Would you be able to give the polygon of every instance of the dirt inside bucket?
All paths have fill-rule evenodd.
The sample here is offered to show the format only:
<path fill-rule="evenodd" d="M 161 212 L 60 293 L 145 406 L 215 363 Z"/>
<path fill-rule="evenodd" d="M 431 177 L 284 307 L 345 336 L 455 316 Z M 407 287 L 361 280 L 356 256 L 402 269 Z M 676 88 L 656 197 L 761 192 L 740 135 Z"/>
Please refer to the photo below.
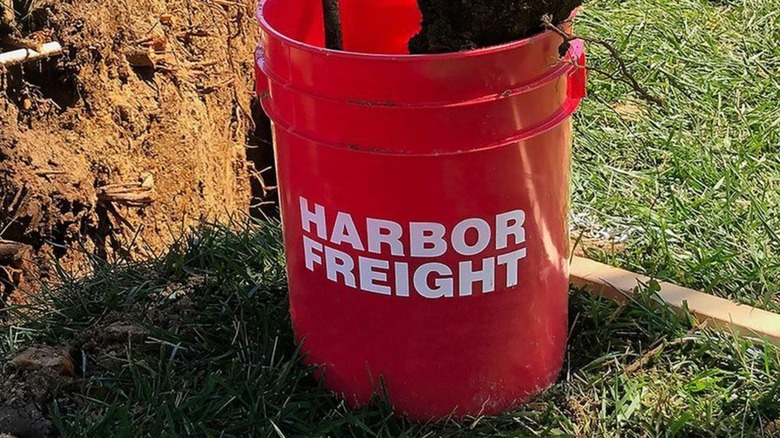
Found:
<path fill-rule="evenodd" d="M 567 19 L 575 8 L 581 4 L 581 0 L 417 0 L 423 16 L 421 31 L 409 41 L 410 52 L 419 54 L 428 53 L 447 53 L 486 47 L 502 44 L 532 36 L 544 29 L 542 19 L 546 14 L 552 16 L 552 22 L 559 23 Z"/>
<path fill-rule="evenodd" d="M 141 259 L 163 251 L 179 234 L 201 219 L 218 220 L 250 210 L 252 183 L 266 177 L 255 172 L 272 164 L 266 152 L 264 162 L 256 165 L 247 159 L 247 150 L 270 147 L 254 120 L 262 116 L 253 105 L 253 58 L 259 34 L 253 16 L 254 1 L 190 0 L 52 0 L 24 1 L 0 0 L 0 53 L 51 41 L 62 43 L 63 55 L 0 68 L 0 239 L 9 247 L 30 248 L 39 262 L 55 260 L 78 271 L 87 262 L 82 249 L 106 259 L 126 258 Z M 33 263 L 21 264 L 22 256 L 10 254 L 0 258 L 0 305 L 32 275 L 22 275 Z M 258 193 L 271 184 L 255 184 Z"/>

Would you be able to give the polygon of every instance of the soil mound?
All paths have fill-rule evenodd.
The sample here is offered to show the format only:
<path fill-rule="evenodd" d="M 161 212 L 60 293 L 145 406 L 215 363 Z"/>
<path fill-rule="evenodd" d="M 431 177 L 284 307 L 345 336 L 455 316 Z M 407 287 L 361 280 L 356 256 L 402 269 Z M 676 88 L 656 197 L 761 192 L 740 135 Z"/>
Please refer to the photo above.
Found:
<path fill-rule="evenodd" d="M 0 239 L 30 246 L 37 258 L 53 256 L 69 267 L 79 268 L 86 257 L 71 248 L 83 248 L 106 259 L 144 257 L 163 249 L 185 228 L 201 219 L 220 220 L 228 215 L 249 210 L 252 163 L 247 164 L 247 148 L 260 146 L 252 116 L 253 65 L 252 55 L 257 42 L 256 25 L 252 16 L 253 0 L 44 0 L 32 2 L 8 2 L 33 6 L 34 10 L 17 11 L 16 23 L 0 26 L 0 51 L 12 50 L 27 41 L 55 40 L 65 48 L 61 56 L 9 67 L 0 72 Z M 19 282 L 18 266 L 0 266 L 0 304 Z"/>

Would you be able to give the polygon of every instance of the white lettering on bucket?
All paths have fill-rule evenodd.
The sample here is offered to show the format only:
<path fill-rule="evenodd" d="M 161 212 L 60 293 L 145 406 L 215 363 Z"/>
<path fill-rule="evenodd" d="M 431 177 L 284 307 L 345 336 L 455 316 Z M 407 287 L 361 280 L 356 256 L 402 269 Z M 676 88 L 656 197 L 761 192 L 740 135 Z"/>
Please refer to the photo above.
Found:
<path fill-rule="evenodd" d="M 506 285 L 508 287 L 517 286 L 519 282 L 518 277 L 518 261 L 526 257 L 527 254 L 526 247 L 507 254 L 504 254 L 497 257 L 499 265 L 506 265 L 507 278 Z"/>
<path fill-rule="evenodd" d="M 447 297 L 454 297 L 452 272 L 447 265 L 440 263 L 428 263 L 419 267 L 414 274 L 414 285 L 419 294 L 426 298 L 433 299 Z M 433 286 L 429 283 L 432 279 Z M 436 276 L 432 276 L 435 272 Z"/>
<path fill-rule="evenodd" d="M 325 246 L 325 262 L 327 273 L 327 278 L 332 281 L 338 282 L 338 274 L 341 274 L 344 283 L 348 286 L 354 288 L 356 287 L 353 271 L 355 265 L 353 259 L 347 253 Z"/>
<path fill-rule="evenodd" d="M 395 277 L 396 295 L 402 297 L 409 297 L 409 281 L 408 264 L 401 262 L 396 262 L 394 266 L 395 266 Z"/>
<path fill-rule="evenodd" d="M 444 236 L 447 230 L 442 224 L 426 222 L 413 222 L 409 224 L 410 234 L 411 257 L 438 257 L 444 255 L 447 250 L 447 245 Z"/>
<path fill-rule="evenodd" d="M 514 236 L 514 240 L 515 244 L 520 244 L 525 242 L 525 234 L 524 227 L 525 215 L 522 210 L 516 210 L 501 214 L 496 216 L 496 249 L 504 249 L 508 247 L 509 235 Z"/>
<path fill-rule="evenodd" d="M 327 239 L 327 233 L 325 225 L 325 210 L 323 206 L 315 204 L 315 212 L 309 211 L 308 200 L 302 197 L 300 199 L 300 206 L 303 230 L 307 232 L 311 232 L 311 226 L 312 224 L 316 225 L 316 234 L 321 239 Z"/>
<path fill-rule="evenodd" d="M 305 266 L 310 272 L 323 272 L 328 280 L 362 291 L 383 296 L 409 297 L 413 294 L 428 299 L 467 297 L 495 292 L 497 287 L 513 288 L 520 284 L 520 264 L 527 256 L 524 210 L 514 210 L 496 214 L 491 218 L 466 218 L 448 228 L 447 224 L 432 222 L 409 222 L 404 224 L 387 219 L 367 218 L 356 221 L 351 213 L 330 210 L 301 196 L 299 200 Z"/>
<path fill-rule="evenodd" d="M 495 291 L 495 265 L 496 261 L 493 257 L 482 259 L 482 269 L 477 271 L 473 269 L 473 261 L 464 261 L 459 263 L 459 296 L 468 296 L 472 295 L 472 290 L 474 283 L 481 283 L 483 293 L 489 293 Z"/>
<path fill-rule="evenodd" d="M 358 233 L 351 215 L 347 213 L 339 212 L 336 218 L 333 233 L 330 240 L 333 244 L 349 243 L 354 250 L 364 251 L 363 245 L 359 237 Z"/>
<path fill-rule="evenodd" d="M 469 256 L 478 254 L 485 250 L 489 244 L 492 233 L 489 225 L 485 220 L 477 218 L 465 219 L 454 227 L 452 235 L 452 245 L 459 254 Z M 466 233 L 471 229 L 476 230 L 477 238 L 475 245 L 469 245 L 466 241 Z"/>
<path fill-rule="evenodd" d="M 391 249 L 392 256 L 404 256 L 403 245 L 400 239 L 403 233 L 401 225 L 391 221 L 370 218 L 366 221 L 368 233 L 369 252 L 376 254 L 381 254 L 381 245 L 385 242 Z"/>
<path fill-rule="evenodd" d="M 376 282 L 387 282 L 387 273 L 375 270 L 380 269 L 388 270 L 389 266 L 389 261 L 381 260 L 365 257 L 359 257 L 358 259 L 360 278 L 360 289 L 364 291 L 386 295 L 392 295 L 392 289 L 388 286 L 379 284 Z"/>
<path fill-rule="evenodd" d="M 320 256 L 314 253 L 315 248 L 318 252 L 323 252 L 323 245 L 317 242 L 306 236 L 303 237 L 304 247 L 304 253 L 305 265 L 309 270 L 314 271 L 314 264 L 322 264 L 322 260 Z"/>

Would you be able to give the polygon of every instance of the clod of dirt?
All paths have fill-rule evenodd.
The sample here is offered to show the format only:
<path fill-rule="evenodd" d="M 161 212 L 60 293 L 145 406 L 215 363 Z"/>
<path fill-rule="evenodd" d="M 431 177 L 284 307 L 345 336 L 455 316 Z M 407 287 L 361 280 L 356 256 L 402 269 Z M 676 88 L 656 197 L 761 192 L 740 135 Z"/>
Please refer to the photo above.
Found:
<path fill-rule="evenodd" d="M 111 342 L 123 342 L 129 340 L 141 340 L 147 337 L 150 333 L 145 329 L 137 325 L 127 322 L 120 321 L 109 325 L 105 328 L 104 335 L 104 340 Z"/>
<path fill-rule="evenodd" d="M 545 15 L 552 15 L 552 23 L 560 23 L 567 19 L 575 8 L 581 4 L 581 0 L 417 0 L 423 16 L 421 31 L 409 41 L 410 53 L 445 53 L 487 47 L 526 38 L 544 30 L 542 19 Z"/>
<path fill-rule="evenodd" d="M 81 332 L 71 344 L 71 351 L 78 351 L 84 353 L 88 353 L 93 359 L 101 353 L 112 350 L 122 349 L 127 341 L 137 342 L 142 341 L 148 337 L 150 333 L 147 329 L 128 320 L 128 316 L 111 313 L 105 320 L 94 326 Z"/>
<path fill-rule="evenodd" d="M 165 13 L 160 15 L 159 19 L 160 23 L 166 26 L 174 26 L 175 23 L 173 15 L 169 13 Z"/>
<path fill-rule="evenodd" d="M 49 367 L 29 370 L 20 369 L 15 367 L 3 367 L 0 371 L 0 434 L 5 433 L 21 438 L 28 438 L 49 437 L 52 431 L 52 424 L 47 418 L 45 408 L 56 398 L 64 393 L 83 390 L 84 380 L 64 376 Z"/>
<path fill-rule="evenodd" d="M 20 438 L 41 438 L 49 436 L 52 428 L 52 423 L 46 419 L 40 408 L 34 403 L 17 399 L 0 407 L 0 438 L 8 436 Z"/>
<path fill-rule="evenodd" d="M 25 268 L 33 261 L 33 252 L 30 246 L 16 242 L 0 240 L 0 307 L 5 301 L 23 282 Z"/>
<path fill-rule="evenodd" d="M 68 348 L 58 347 L 28 347 L 12 356 L 11 363 L 24 370 L 31 370 L 48 369 L 53 371 L 59 375 L 70 377 L 75 376 L 75 368 Z"/>
<path fill-rule="evenodd" d="M 156 55 L 152 51 L 141 49 L 129 49 L 125 55 L 127 60 L 131 67 L 155 68 L 156 63 L 155 59 Z"/>

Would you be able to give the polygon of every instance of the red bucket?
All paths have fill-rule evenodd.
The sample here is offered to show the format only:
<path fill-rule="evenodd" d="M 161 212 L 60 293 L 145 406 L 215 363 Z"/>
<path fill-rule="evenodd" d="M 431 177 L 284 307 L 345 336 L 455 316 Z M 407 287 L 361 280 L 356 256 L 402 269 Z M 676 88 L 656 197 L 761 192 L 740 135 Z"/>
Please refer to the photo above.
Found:
<path fill-rule="evenodd" d="M 340 0 L 345 52 L 325 51 L 321 0 L 265 0 L 257 10 L 263 37 L 257 54 L 258 92 L 273 123 L 293 327 L 308 361 L 324 372 L 326 386 L 356 405 L 367 402 L 382 381 L 396 410 L 416 420 L 498 413 L 519 404 L 554 382 L 560 370 L 567 337 L 568 227 L 571 133 L 570 117 L 584 95 L 585 81 L 583 47 L 576 41 L 563 61 L 557 56 L 562 37 L 550 32 L 506 45 L 452 54 L 408 55 L 406 42 L 419 28 L 420 16 L 415 0 Z"/>

